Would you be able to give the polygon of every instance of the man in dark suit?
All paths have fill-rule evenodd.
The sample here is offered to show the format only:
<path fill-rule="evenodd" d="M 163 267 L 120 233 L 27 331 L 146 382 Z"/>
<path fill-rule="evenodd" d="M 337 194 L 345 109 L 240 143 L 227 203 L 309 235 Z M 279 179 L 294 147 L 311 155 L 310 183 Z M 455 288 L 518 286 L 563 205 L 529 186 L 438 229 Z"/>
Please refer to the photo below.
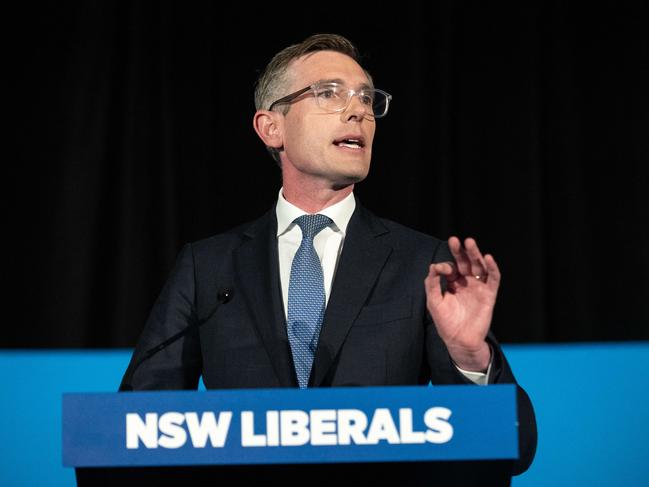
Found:
<path fill-rule="evenodd" d="M 474 240 L 451 237 L 447 243 L 375 216 L 354 199 L 353 187 L 368 175 L 376 120 L 387 113 L 391 95 L 374 88 L 372 79 L 359 64 L 355 47 L 339 35 L 316 35 L 275 55 L 259 80 L 255 95 L 254 129 L 281 167 L 283 184 L 276 206 L 256 221 L 184 247 L 143 331 L 122 384 L 122 389 L 195 389 L 201 374 L 207 388 L 306 387 L 387 385 L 516 383 L 509 366 L 489 329 L 501 275 L 493 256 L 482 254 Z M 536 429 L 533 410 L 526 393 L 518 386 L 520 457 L 513 472 L 522 473 L 530 464 L 536 447 Z M 162 349 L 150 355 L 145 353 L 172 337 Z"/>

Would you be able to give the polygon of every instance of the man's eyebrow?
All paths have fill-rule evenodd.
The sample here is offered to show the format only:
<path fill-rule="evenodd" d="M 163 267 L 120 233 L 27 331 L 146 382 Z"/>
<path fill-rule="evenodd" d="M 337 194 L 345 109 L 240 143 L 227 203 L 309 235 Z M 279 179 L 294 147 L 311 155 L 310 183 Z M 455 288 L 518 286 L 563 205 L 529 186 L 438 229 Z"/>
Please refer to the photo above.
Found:
<path fill-rule="evenodd" d="M 323 79 L 318 81 L 318 83 L 335 83 L 339 84 L 346 85 L 345 81 L 341 79 L 337 78 L 333 79 Z M 370 89 L 373 87 L 369 84 L 367 83 L 363 83 L 358 86 L 358 89 Z"/>

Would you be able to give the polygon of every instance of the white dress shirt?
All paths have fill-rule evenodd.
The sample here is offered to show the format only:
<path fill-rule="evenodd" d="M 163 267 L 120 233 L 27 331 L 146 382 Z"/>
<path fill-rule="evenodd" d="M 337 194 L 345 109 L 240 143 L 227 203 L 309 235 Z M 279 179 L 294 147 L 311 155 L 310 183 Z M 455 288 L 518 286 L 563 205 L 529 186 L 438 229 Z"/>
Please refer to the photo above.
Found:
<path fill-rule="evenodd" d="M 344 245 L 344 241 L 348 224 L 355 209 L 356 203 L 352 192 L 351 193 L 341 201 L 318 212 L 330 218 L 333 222 L 317 234 L 314 238 L 313 244 L 322 265 L 323 271 L 325 298 L 327 304 L 339 259 Z M 284 198 L 282 189 L 280 189 L 276 206 L 279 271 L 285 316 L 288 311 L 288 290 L 293 259 L 302 241 L 302 232 L 299 226 L 294 223 L 295 219 L 307 213 L 289 202 Z M 473 372 L 463 370 L 456 366 L 463 375 L 475 383 L 485 385 L 491 368 L 491 362 L 486 373 Z"/>

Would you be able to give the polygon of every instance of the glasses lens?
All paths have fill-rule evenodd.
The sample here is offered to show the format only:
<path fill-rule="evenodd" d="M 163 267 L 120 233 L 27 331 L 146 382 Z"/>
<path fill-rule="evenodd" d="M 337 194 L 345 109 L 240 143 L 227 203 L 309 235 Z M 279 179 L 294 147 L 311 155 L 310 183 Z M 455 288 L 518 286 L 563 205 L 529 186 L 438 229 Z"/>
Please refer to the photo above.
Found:
<path fill-rule="evenodd" d="M 389 95 L 382 91 L 378 90 L 374 90 L 373 97 L 372 110 L 375 118 L 380 118 L 386 115 L 387 113 L 389 101 Z"/>
<path fill-rule="evenodd" d="M 337 112 L 345 109 L 348 105 L 352 91 L 339 84 L 333 83 L 325 83 L 318 86 L 313 90 L 319 107 L 327 111 Z M 379 118 L 385 116 L 387 112 L 390 99 L 390 95 L 380 90 L 370 89 L 365 89 L 356 93 L 360 102 L 366 106 L 367 113 L 375 118 Z"/>
<path fill-rule="evenodd" d="M 331 84 L 323 84 L 316 88 L 314 91 L 317 102 L 320 107 L 328 111 L 338 111 L 343 109 L 346 106 L 348 90 L 337 84 Z"/>

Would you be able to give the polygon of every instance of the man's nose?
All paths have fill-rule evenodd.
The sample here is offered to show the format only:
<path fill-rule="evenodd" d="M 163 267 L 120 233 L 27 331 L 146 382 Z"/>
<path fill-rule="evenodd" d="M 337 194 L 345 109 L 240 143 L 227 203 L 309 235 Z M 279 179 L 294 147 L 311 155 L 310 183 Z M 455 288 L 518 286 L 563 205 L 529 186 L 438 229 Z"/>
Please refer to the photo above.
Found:
<path fill-rule="evenodd" d="M 359 95 L 353 94 L 351 98 L 346 109 L 343 112 L 343 117 L 345 121 L 355 120 L 360 121 L 367 116 L 368 112 L 368 107 L 361 102 Z"/>

